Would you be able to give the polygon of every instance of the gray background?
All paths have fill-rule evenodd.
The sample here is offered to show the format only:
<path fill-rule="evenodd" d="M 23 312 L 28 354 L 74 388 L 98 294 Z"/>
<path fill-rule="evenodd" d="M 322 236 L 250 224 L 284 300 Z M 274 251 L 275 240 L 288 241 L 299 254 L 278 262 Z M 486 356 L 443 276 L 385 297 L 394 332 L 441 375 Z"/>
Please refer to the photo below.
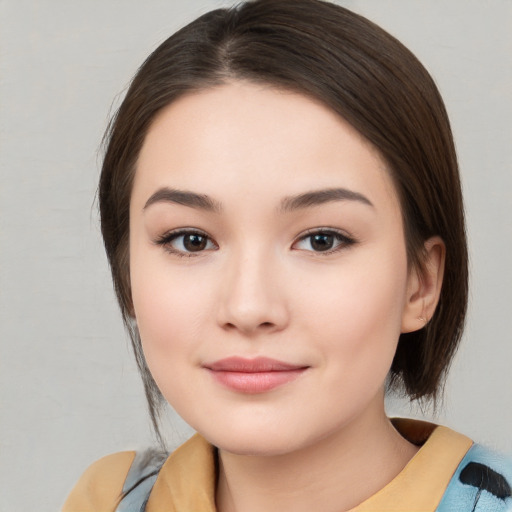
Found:
<path fill-rule="evenodd" d="M 109 452 L 140 447 L 152 441 L 141 388 L 114 299 L 100 237 L 94 199 L 99 166 L 98 147 L 113 102 L 116 106 L 133 72 L 151 50 L 177 28 L 202 13 L 227 2 L 209 0 L 78 0 L 0 0 L 0 135 L 1 139 L 0 212 L 0 511 L 49 511 L 58 509 L 77 478 L 90 462 Z M 446 402 L 436 419 L 502 450 L 512 451 L 512 373 L 510 369 L 512 338 L 508 328 L 512 302 L 512 214 L 512 128 L 512 0 L 348 0 L 339 2 L 379 23 L 409 46 L 432 72 L 446 101 L 458 146 L 466 200 L 472 267 L 471 307 L 466 335 L 446 388 Z M 168 428 L 171 444 L 177 444 L 187 428 L 172 416 Z M 390 413 L 421 416 L 419 411 L 392 399 Z"/>

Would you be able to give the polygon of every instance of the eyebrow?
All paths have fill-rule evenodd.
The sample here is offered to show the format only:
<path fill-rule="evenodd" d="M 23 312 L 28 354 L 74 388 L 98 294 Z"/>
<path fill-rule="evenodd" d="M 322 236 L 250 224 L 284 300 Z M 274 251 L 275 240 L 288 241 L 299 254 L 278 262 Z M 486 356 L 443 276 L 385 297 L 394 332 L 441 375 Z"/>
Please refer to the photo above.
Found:
<path fill-rule="evenodd" d="M 299 209 L 320 205 L 328 202 L 339 201 L 356 201 L 371 207 L 374 207 L 373 203 L 365 196 L 361 193 L 344 188 L 329 188 L 320 190 L 307 192 L 297 195 L 284 198 L 281 202 L 280 209 L 282 213 L 290 212 Z"/>
<path fill-rule="evenodd" d="M 147 201 L 144 206 L 143 210 L 156 203 L 172 203 L 177 204 L 214 213 L 219 213 L 223 210 L 221 204 L 204 194 L 199 194 L 192 192 L 173 189 L 165 187 L 156 191 Z"/>
<path fill-rule="evenodd" d="M 278 209 L 281 213 L 288 213 L 300 209 L 307 208 L 335 201 L 356 201 L 371 207 L 375 207 L 366 196 L 358 192 L 343 188 L 329 188 L 307 192 L 296 195 L 283 198 Z M 221 203 L 204 194 L 199 194 L 194 192 L 174 189 L 163 187 L 151 195 L 144 206 L 144 210 L 156 203 L 170 203 L 177 204 L 214 213 L 218 213 L 222 212 L 222 207 Z"/>

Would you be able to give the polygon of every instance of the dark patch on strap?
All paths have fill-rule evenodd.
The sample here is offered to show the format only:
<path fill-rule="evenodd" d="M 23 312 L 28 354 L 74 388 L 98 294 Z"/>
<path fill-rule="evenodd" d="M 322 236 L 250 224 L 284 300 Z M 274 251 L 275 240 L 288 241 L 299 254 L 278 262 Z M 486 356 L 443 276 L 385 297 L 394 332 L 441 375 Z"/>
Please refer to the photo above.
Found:
<path fill-rule="evenodd" d="M 462 471 L 459 478 L 462 483 L 476 487 L 479 491 L 484 490 L 503 500 L 508 497 L 512 496 L 512 490 L 508 482 L 503 476 L 487 466 L 476 462 L 469 462 Z"/>

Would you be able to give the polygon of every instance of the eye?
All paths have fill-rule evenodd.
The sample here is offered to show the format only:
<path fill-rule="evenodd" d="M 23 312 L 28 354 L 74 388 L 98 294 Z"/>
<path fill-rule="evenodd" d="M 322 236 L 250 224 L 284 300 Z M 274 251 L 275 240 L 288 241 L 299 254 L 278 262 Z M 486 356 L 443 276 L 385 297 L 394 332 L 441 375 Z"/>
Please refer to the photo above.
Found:
<path fill-rule="evenodd" d="M 296 249 L 315 252 L 332 253 L 355 243 L 353 239 L 337 231 L 330 229 L 319 229 L 310 231 L 306 235 L 301 237 L 294 245 L 293 248 Z"/>
<path fill-rule="evenodd" d="M 206 233 L 196 230 L 181 230 L 177 231 L 171 232 L 165 234 L 156 240 L 155 243 L 164 247 L 169 252 L 181 256 L 193 256 L 197 253 L 218 248 L 217 246 Z"/>

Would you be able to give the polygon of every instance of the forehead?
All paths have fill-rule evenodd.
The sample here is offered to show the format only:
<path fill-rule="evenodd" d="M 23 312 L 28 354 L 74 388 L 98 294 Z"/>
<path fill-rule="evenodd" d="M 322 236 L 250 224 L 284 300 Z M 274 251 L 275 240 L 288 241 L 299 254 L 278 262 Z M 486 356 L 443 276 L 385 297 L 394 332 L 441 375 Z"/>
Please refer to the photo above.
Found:
<path fill-rule="evenodd" d="M 244 82 L 233 82 L 221 86 L 185 95 L 161 111 L 151 125 L 139 156 L 135 178 L 133 200 L 143 200 L 163 186 L 196 191 L 217 197 L 232 193 L 249 197 L 260 196 L 268 202 L 283 195 L 297 194 L 313 188 L 330 188 L 339 186 L 372 195 L 378 203 L 385 199 L 396 208 L 397 202 L 395 190 L 385 164 L 377 150 L 342 118 L 322 103 L 300 94 L 263 85 Z"/>

